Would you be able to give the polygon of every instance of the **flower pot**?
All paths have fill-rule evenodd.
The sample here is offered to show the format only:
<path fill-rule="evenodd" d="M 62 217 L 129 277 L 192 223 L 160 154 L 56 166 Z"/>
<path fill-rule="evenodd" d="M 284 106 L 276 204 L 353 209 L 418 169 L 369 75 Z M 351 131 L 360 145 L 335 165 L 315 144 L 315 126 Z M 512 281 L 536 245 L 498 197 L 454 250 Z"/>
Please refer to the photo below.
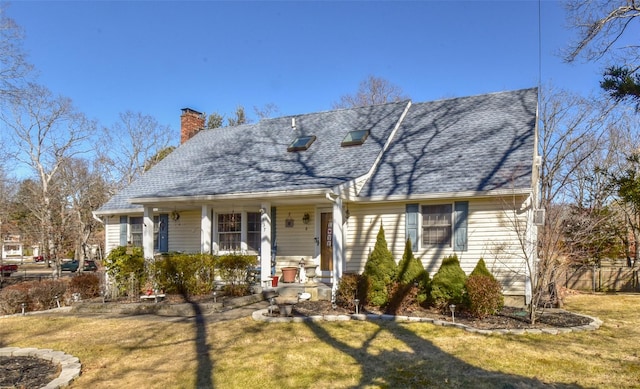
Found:
<path fill-rule="evenodd" d="M 317 275 L 316 273 L 317 265 L 308 265 L 304 267 L 306 276 L 307 276 L 309 282 L 314 282 L 314 280 Z"/>
<path fill-rule="evenodd" d="M 295 278 L 299 269 L 296 267 L 284 267 L 280 270 L 282 270 L 282 276 L 281 281 L 284 283 L 291 283 L 295 282 Z"/>
<path fill-rule="evenodd" d="M 272 287 L 277 287 L 278 285 L 278 276 L 272 276 Z"/>

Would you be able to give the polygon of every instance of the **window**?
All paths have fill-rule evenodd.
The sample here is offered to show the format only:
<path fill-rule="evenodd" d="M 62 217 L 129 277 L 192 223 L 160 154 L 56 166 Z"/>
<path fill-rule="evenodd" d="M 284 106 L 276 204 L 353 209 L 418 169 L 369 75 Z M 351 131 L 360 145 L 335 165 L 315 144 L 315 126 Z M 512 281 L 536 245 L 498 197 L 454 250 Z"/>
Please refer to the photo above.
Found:
<path fill-rule="evenodd" d="M 232 213 L 228 214 L 218 214 L 218 240 L 219 248 L 224 251 L 239 251 L 241 248 L 241 214 L 237 213 Z"/>
<path fill-rule="evenodd" d="M 316 136 L 312 135 L 310 136 L 300 136 L 295 139 L 289 146 L 287 149 L 288 152 L 302 151 L 307 150 L 316 139 Z"/>
<path fill-rule="evenodd" d="M 248 250 L 259 252 L 260 248 L 261 240 L 261 213 L 247 213 L 247 244 Z"/>
<path fill-rule="evenodd" d="M 341 142 L 341 146 L 343 147 L 359 145 L 362 145 L 367 138 L 369 134 L 369 130 L 357 130 L 353 131 L 350 131 Z"/>
<path fill-rule="evenodd" d="M 439 205 L 428 205 L 422 206 L 422 230 L 423 234 L 422 238 L 422 242 L 425 247 L 451 247 L 452 233 L 452 204 L 441 204 Z"/>
<path fill-rule="evenodd" d="M 143 247 L 143 241 L 142 237 L 143 233 L 143 217 L 130 217 L 129 221 L 130 223 L 130 240 L 131 244 L 135 247 Z"/>

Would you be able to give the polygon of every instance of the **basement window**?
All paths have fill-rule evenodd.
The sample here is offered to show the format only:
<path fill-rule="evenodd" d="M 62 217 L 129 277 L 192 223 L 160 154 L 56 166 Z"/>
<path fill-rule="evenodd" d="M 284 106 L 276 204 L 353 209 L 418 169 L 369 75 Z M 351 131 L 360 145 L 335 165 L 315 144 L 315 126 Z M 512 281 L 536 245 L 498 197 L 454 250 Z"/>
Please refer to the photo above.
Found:
<path fill-rule="evenodd" d="M 344 147 L 359 145 L 363 144 L 367 138 L 369 134 L 369 130 L 355 130 L 349 132 L 341 142 L 341 146 Z"/>
<path fill-rule="evenodd" d="M 288 152 L 304 151 L 307 150 L 316 139 L 316 136 L 312 135 L 310 136 L 300 136 L 295 139 L 289 146 L 287 149 Z"/>

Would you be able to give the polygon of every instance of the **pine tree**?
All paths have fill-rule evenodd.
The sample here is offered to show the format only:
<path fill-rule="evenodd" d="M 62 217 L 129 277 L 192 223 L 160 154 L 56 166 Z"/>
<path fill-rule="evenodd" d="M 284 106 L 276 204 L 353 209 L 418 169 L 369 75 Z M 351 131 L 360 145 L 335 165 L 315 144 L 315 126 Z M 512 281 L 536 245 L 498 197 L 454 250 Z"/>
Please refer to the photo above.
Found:
<path fill-rule="evenodd" d="M 467 277 L 460 264 L 456 254 L 444 258 L 438 271 L 434 276 L 431 285 L 431 296 L 434 303 L 437 307 L 444 308 L 450 304 L 460 305 L 464 303 L 465 285 Z"/>
<path fill-rule="evenodd" d="M 429 273 L 424 268 L 422 262 L 413 256 L 411 239 L 408 239 L 405 246 L 405 250 L 402 258 L 398 265 L 398 271 L 397 280 L 400 284 L 409 285 L 417 283 L 419 288 L 418 299 L 418 303 L 423 303 L 427 298 L 429 292 L 430 282 Z"/>
<path fill-rule="evenodd" d="M 388 249 L 382 224 L 377 236 L 375 245 L 367 260 L 363 275 L 367 278 L 368 288 L 367 299 L 369 304 L 381 307 L 387 304 L 389 299 L 389 288 L 396 277 L 397 267 L 392 254 Z"/>

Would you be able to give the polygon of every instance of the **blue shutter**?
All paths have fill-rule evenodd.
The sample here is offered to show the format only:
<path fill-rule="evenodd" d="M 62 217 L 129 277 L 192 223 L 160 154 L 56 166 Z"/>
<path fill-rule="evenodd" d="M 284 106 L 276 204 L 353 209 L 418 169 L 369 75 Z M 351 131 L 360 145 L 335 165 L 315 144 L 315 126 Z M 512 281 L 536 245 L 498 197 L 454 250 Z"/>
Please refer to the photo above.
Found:
<path fill-rule="evenodd" d="M 128 221 L 128 217 L 126 216 L 120 216 L 120 246 L 126 246 L 128 242 L 127 237 Z"/>
<path fill-rule="evenodd" d="M 467 228 L 468 220 L 468 201 L 461 201 L 459 202 L 455 202 L 454 215 L 454 251 L 467 251 L 468 249 Z"/>
<path fill-rule="evenodd" d="M 418 242 L 418 228 L 419 204 L 407 204 L 406 207 L 406 238 L 411 240 L 412 246 L 412 250 L 415 252 L 418 248 L 417 240 Z"/>
<path fill-rule="evenodd" d="M 158 238 L 158 248 L 157 248 L 159 252 L 164 253 L 168 252 L 168 231 L 169 219 L 168 214 L 159 214 Z"/>

